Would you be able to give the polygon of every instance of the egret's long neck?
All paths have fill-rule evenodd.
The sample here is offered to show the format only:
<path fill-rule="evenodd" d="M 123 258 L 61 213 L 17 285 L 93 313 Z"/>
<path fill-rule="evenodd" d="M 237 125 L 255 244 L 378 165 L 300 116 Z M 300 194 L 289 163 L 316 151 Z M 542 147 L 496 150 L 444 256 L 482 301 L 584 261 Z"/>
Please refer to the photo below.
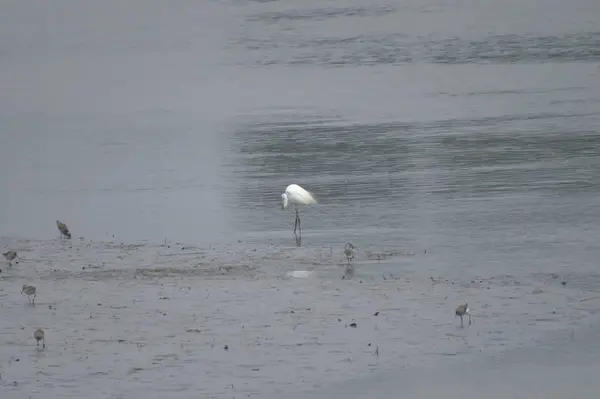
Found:
<path fill-rule="evenodd" d="M 285 210 L 288 206 L 288 199 L 286 193 L 282 194 L 282 209 L 284 209 Z"/>

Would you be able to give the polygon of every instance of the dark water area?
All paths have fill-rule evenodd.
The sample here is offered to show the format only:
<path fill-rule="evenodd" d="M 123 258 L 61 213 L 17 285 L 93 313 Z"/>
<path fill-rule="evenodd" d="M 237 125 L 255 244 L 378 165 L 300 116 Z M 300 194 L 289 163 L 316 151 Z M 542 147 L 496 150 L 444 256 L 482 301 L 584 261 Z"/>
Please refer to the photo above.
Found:
<path fill-rule="evenodd" d="M 0 335 L 0 385 L 8 397 L 165 397 L 278 397 L 301 391 L 345 392 L 338 384 L 372 375 L 388 380 L 399 370 L 428 370 L 435 374 L 456 363 L 475 362 L 482 371 L 498 355 L 527 347 L 543 356 L 556 346 L 550 337 L 589 328 L 599 308 L 600 210 L 600 3 L 591 0 L 479 1 L 284 1 L 80 2 L 61 0 L 55 3 L 4 1 L 0 17 L 0 247 L 20 252 L 19 264 L 0 266 L 0 309 L 5 324 Z M 301 209 L 303 246 L 294 245 L 292 210 L 281 211 L 280 195 L 291 182 L 313 191 L 320 204 Z M 453 308 L 468 299 L 474 324 L 461 330 Z M 358 247 L 352 275 L 345 276 L 343 248 L 348 240 Z M 38 351 L 32 334 L 37 326 L 46 329 L 48 348 Z M 23 283 L 37 286 L 35 307 L 19 294 Z M 68 223 L 74 239 L 59 241 L 55 219 Z M 508 354 L 502 364 L 522 364 L 522 359 Z"/>

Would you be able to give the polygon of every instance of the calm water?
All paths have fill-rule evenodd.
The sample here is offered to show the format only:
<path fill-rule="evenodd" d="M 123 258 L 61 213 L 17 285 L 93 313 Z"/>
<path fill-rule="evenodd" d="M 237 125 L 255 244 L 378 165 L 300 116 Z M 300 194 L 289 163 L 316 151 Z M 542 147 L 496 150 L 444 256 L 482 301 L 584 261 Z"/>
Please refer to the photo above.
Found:
<path fill-rule="evenodd" d="M 1 274 L 0 297 L 9 326 L 0 337 L 0 374 L 15 396 L 74 397 L 95 386 L 98 397 L 156 393 L 157 381 L 168 375 L 167 393 L 189 397 L 259 397 L 318 387 L 366 373 L 437 362 L 437 357 L 451 353 L 474 357 L 543 340 L 545 332 L 575 326 L 597 311 L 600 300 L 581 301 L 599 291 L 600 177 L 600 3 L 592 0 L 462 1 L 270 1 L 82 2 L 60 0 L 54 3 L 5 1 L 0 7 L 0 238 L 1 247 L 22 250 L 24 261 Z M 280 195 L 289 183 L 298 183 L 316 194 L 321 204 L 302 211 L 303 246 L 295 249 L 292 212 L 280 210 Z M 452 324 L 453 308 L 467 298 L 481 321 L 464 332 Z M 359 247 L 353 279 L 341 281 L 343 244 L 349 240 Z M 41 324 L 55 343 L 44 352 L 36 352 L 28 331 Z M 371 324 L 376 309 L 387 309 L 386 320 L 368 331 L 334 327 L 354 320 Z M 18 293 L 23 282 L 36 283 L 40 292 L 34 309 Z M 72 243 L 58 242 L 55 219 L 67 222 L 75 237 Z M 244 325 L 270 344 L 252 348 L 240 328 Z M 291 270 L 315 271 L 309 280 L 284 279 Z M 372 353 L 379 341 L 386 346 L 375 363 Z M 170 309 L 156 325 L 156 308 Z M 83 367 L 76 362 L 93 355 L 95 363 Z M 221 351 L 222 338 L 228 338 L 233 350 Z M 121 386 L 97 390 L 108 381 L 119 381 Z M 129 350 L 111 338 L 137 343 Z M 294 320 L 274 316 L 293 309 Z M 132 279 L 136 269 L 147 269 L 143 277 Z M 114 355 L 102 357 L 110 340 Z M 187 329 L 206 331 L 190 338 Z M 203 345 L 219 346 L 214 356 Z M 179 371 L 165 372 L 165 362 Z M 63 306 L 53 314 L 47 305 Z"/>

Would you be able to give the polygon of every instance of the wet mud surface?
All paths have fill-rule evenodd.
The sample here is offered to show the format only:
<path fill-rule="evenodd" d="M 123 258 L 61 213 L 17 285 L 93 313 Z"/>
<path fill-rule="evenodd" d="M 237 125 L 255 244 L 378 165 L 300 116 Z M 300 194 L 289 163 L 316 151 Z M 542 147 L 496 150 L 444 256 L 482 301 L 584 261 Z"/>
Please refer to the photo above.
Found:
<path fill-rule="evenodd" d="M 533 344 L 547 332 L 576 327 L 598 311 L 600 300 L 590 288 L 599 275 L 560 275 L 553 273 L 473 276 L 456 274 L 430 275 L 415 268 L 421 262 L 427 262 L 427 253 L 405 249 L 365 247 L 355 254 L 352 273 L 346 272 L 343 247 L 283 248 L 272 245 L 255 246 L 242 242 L 226 247 L 196 247 L 178 243 L 153 244 L 149 243 L 91 242 L 81 239 L 36 241 L 0 238 L 1 246 L 17 250 L 21 260 L 10 267 L 4 263 L 0 277 L 0 298 L 3 326 L 0 336 L 0 385 L 9 397 L 70 397 L 125 398 L 135 394 L 156 399 L 168 394 L 177 397 L 233 398 L 277 396 L 387 370 L 432 365 L 450 357 L 462 360 Z M 454 317 L 454 308 L 468 298 L 474 322 L 461 328 L 459 319 Z M 23 283 L 38 287 L 34 306 L 20 292 Z M 39 327 L 46 331 L 46 349 L 38 348 L 32 333 Z"/>

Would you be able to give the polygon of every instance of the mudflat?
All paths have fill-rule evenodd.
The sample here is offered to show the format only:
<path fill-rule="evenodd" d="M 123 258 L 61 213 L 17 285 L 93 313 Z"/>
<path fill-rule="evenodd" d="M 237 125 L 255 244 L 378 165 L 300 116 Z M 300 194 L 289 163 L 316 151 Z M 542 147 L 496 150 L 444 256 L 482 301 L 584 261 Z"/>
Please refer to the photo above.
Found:
<path fill-rule="evenodd" d="M 0 278 L 3 330 L 0 339 L 2 385 L 11 398 L 43 393 L 47 397 L 67 397 L 85 394 L 92 397 L 125 397 L 133 394 L 159 398 L 168 393 L 182 397 L 194 395 L 215 398 L 280 395 L 321 388 L 386 372 L 410 373 L 410 369 L 429 368 L 448 361 L 459 364 L 543 342 L 549 334 L 583 326 L 599 305 L 574 277 L 565 286 L 561 277 L 543 273 L 515 276 L 498 274 L 485 277 L 451 280 L 434 276 L 401 277 L 385 269 L 404 262 L 426 258 L 429 254 L 368 247 L 358 252 L 353 277 L 344 280 L 346 259 L 341 248 L 254 246 L 242 242 L 228 247 L 211 246 L 204 248 L 175 244 L 96 242 L 81 240 L 29 240 L 1 238 L 2 245 L 18 249 L 22 260 L 11 268 L 4 268 Z M 462 328 L 453 308 L 467 297 L 473 314 L 473 325 Z M 36 304 L 32 305 L 19 292 L 23 283 L 37 286 Z M 38 327 L 46 331 L 46 349 L 37 348 L 32 334 Z M 293 270 L 309 271 L 300 278 L 288 277 Z M 433 389 L 431 385 L 417 384 L 419 388 Z"/>

